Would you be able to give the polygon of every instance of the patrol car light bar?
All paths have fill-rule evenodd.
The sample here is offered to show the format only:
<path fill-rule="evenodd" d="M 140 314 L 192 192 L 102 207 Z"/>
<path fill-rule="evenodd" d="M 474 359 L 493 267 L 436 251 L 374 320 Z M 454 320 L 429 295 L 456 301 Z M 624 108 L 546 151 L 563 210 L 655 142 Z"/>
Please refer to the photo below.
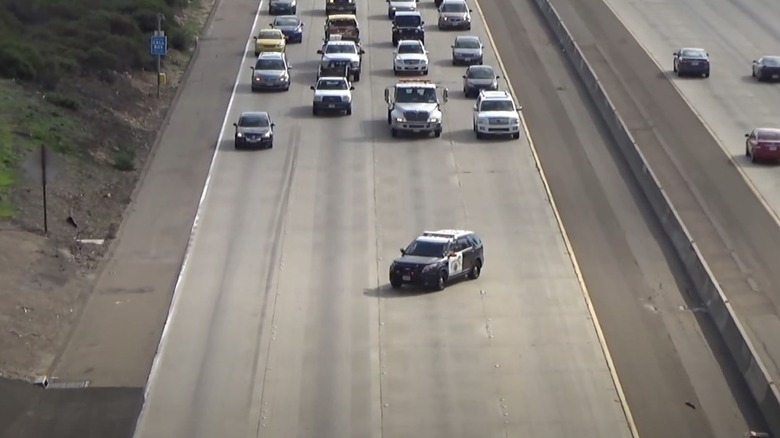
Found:
<path fill-rule="evenodd" d="M 398 83 L 434 83 L 430 80 L 418 79 L 400 79 L 399 78 Z"/>
<path fill-rule="evenodd" d="M 423 233 L 423 236 L 428 237 L 435 237 L 450 238 L 454 238 L 453 234 L 430 232 L 427 231 Z"/>

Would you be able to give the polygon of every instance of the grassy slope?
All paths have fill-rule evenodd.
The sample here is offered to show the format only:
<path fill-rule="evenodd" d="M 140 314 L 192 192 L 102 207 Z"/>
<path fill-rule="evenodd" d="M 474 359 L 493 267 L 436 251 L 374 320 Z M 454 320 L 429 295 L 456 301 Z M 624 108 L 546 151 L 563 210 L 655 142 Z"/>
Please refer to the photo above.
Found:
<path fill-rule="evenodd" d="M 187 50 L 192 39 L 200 30 L 207 11 L 203 1 L 170 0 L 8 0 L 0 4 L 0 79 L 0 110 L 0 219 L 11 218 L 15 212 L 9 196 L 16 182 L 16 170 L 20 160 L 33 149 L 45 144 L 64 155 L 76 158 L 84 157 L 83 146 L 94 139 L 90 138 L 89 123 L 78 110 L 85 104 L 76 97 L 58 93 L 59 84 L 71 78 L 99 78 L 107 70 L 129 71 L 146 68 L 154 64 L 154 58 L 148 55 L 148 37 L 156 25 L 156 12 L 162 12 L 166 17 L 164 29 L 169 36 L 169 45 L 171 50 Z M 127 171 L 127 157 L 119 154 L 114 159 L 114 168 Z M 186 18 L 180 25 L 175 18 L 186 7 Z M 98 48 L 92 41 L 102 41 Z"/>

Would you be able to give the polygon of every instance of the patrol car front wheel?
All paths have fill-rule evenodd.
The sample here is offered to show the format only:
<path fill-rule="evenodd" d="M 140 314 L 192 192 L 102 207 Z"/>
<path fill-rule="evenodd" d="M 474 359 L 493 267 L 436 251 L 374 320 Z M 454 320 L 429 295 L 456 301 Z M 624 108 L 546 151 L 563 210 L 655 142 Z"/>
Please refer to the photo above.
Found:
<path fill-rule="evenodd" d="M 436 283 L 434 285 L 435 289 L 439 291 L 441 291 L 445 289 L 447 280 L 447 275 L 445 271 L 441 271 L 438 278 Z"/>

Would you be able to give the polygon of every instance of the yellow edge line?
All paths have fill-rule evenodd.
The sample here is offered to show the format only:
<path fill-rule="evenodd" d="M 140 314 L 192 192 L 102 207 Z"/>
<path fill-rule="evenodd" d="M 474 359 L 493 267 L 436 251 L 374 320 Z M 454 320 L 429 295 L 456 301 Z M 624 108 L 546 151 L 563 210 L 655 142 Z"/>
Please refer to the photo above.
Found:
<path fill-rule="evenodd" d="M 552 193 L 523 113 L 520 110 L 520 120 L 525 134 L 528 141 L 533 158 L 547 195 L 568 253 L 595 329 L 614 384 L 630 431 L 634 438 L 639 438 L 639 434 L 621 384 L 610 352 L 591 299 L 575 254 Z M 478 0 L 473 0 L 484 26 L 500 68 L 503 73 L 509 91 L 517 103 L 520 103 L 510 81 L 496 44 Z"/>
<path fill-rule="evenodd" d="M 728 159 L 734 166 L 749 188 L 768 212 L 778 226 L 780 227 L 780 217 L 767 201 L 744 170 L 742 166 L 738 163 L 732 154 L 721 141 L 714 131 L 690 101 L 679 88 L 676 82 L 667 78 L 679 95 L 700 121 L 724 153 Z M 628 32 L 656 65 L 661 72 L 665 73 L 664 67 L 659 60 L 655 58 L 652 54 L 610 4 L 607 0 L 603 0 L 604 3 Z"/>

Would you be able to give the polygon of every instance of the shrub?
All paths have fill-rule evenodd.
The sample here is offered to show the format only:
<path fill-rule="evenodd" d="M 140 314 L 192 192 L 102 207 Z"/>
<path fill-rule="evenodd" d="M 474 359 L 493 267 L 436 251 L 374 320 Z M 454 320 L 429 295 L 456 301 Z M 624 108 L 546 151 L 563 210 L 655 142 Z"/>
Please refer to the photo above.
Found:
<path fill-rule="evenodd" d="M 191 38 L 183 29 L 179 28 L 173 28 L 168 35 L 169 48 L 180 51 L 185 51 L 190 48 Z"/>
<path fill-rule="evenodd" d="M 50 103 L 56 106 L 66 109 L 76 111 L 80 109 L 81 105 L 79 101 L 73 98 L 63 95 L 59 93 L 50 93 L 45 95 L 45 100 Z"/>
<path fill-rule="evenodd" d="M 29 45 L 11 41 L 0 45 L 0 76 L 11 79 L 28 80 L 33 80 L 38 77 L 38 73 L 43 65 L 43 59 L 39 52 L 33 47 Z"/>
<path fill-rule="evenodd" d="M 86 67 L 95 70 L 112 70 L 116 68 L 119 62 L 116 56 L 98 47 L 92 47 L 85 55 L 82 61 Z"/>
<path fill-rule="evenodd" d="M 131 171 L 135 170 L 135 154 L 134 150 L 126 146 L 120 146 L 115 150 L 113 158 L 113 167 L 118 170 L 123 171 Z"/>

